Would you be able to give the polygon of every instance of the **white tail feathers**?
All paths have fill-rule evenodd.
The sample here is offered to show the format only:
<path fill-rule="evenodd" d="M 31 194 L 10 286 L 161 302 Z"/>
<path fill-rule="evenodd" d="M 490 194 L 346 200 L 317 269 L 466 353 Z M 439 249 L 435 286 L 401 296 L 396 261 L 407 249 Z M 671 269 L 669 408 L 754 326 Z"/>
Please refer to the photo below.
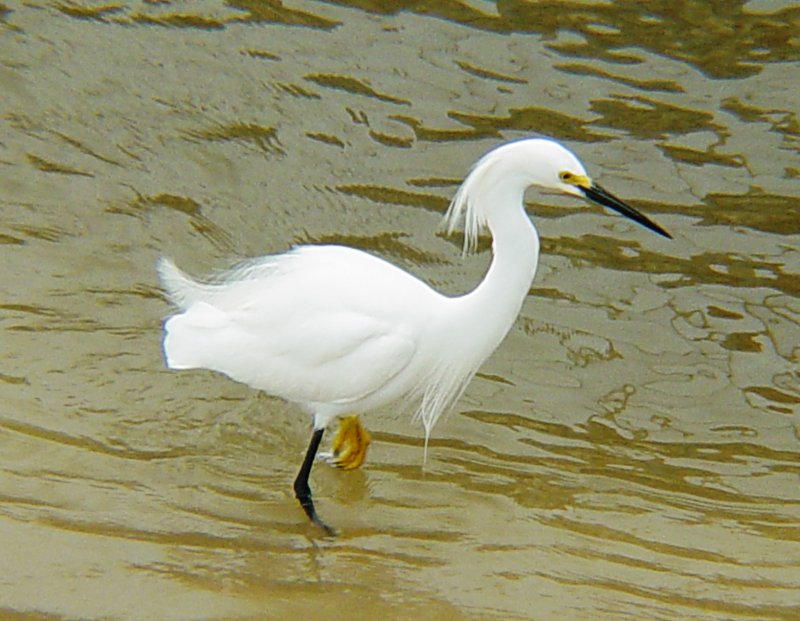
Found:
<path fill-rule="evenodd" d="M 170 317 L 164 324 L 163 350 L 167 366 L 174 369 L 205 368 L 214 368 L 218 361 L 218 352 L 235 339 L 235 327 L 231 326 L 227 315 L 222 311 L 204 302 L 197 302 L 184 312 Z"/>
<path fill-rule="evenodd" d="M 215 336 L 227 327 L 227 315 L 204 300 L 213 297 L 214 285 L 196 282 L 178 268 L 170 259 L 160 258 L 157 267 L 161 282 L 170 300 L 183 311 L 165 320 L 164 327 L 163 352 L 168 367 L 176 369 L 184 369 L 208 366 L 214 360 L 207 360 L 209 349 L 213 352 L 210 336 Z"/>
<path fill-rule="evenodd" d="M 176 266 L 172 260 L 163 257 L 158 260 L 157 269 L 162 284 L 171 302 L 180 308 L 185 309 L 192 304 L 202 298 L 202 294 L 207 286 L 193 280 Z"/>

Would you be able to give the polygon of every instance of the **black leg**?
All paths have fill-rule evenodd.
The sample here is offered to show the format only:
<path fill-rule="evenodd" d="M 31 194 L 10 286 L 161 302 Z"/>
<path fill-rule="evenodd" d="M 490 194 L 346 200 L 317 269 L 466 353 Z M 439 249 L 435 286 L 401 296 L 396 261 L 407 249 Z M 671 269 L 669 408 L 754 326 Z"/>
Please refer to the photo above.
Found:
<path fill-rule="evenodd" d="M 320 519 L 316 512 L 312 498 L 309 483 L 309 476 L 325 429 L 316 429 L 313 433 L 306 455 L 300 470 L 294 483 L 294 489 L 296 497 L 307 515 L 312 522 L 325 530 L 327 534 L 332 536 L 336 535 L 336 531 Z"/>

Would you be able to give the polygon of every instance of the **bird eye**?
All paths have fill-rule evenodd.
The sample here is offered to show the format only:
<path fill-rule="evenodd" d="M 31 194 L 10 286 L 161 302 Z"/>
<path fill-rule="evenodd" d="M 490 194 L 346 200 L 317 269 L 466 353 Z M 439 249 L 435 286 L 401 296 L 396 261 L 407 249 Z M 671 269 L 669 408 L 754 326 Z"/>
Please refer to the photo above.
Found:
<path fill-rule="evenodd" d="M 575 177 L 571 172 L 567 171 L 562 171 L 559 175 L 559 177 L 562 182 L 569 183 L 573 181 Z"/>

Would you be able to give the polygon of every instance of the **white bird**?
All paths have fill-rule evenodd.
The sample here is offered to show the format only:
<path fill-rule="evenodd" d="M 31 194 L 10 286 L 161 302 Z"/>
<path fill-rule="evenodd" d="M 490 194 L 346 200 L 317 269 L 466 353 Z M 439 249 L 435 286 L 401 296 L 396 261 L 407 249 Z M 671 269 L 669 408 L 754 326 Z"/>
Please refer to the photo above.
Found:
<path fill-rule="evenodd" d="M 477 370 L 502 341 L 517 317 L 536 272 L 540 246 L 538 233 L 524 210 L 524 193 L 531 186 L 589 199 L 627 216 L 662 236 L 671 237 L 663 228 L 593 183 L 575 154 L 550 139 L 530 138 L 503 144 L 479 160 L 457 192 L 444 218 L 451 233 L 463 222 L 465 252 L 474 250 L 481 231 L 487 227 L 493 237 L 491 265 L 479 285 L 465 296 L 445 296 L 411 274 L 367 252 L 336 245 L 304 245 L 281 254 L 254 259 L 203 283 L 191 279 L 165 258 L 157 266 L 163 285 L 179 311 L 165 321 L 163 346 L 167 365 L 174 369 L 207 368 L 298 405 L 313 416 L 313 435 L 294 485 L 295 494 L 310 520 L 330 533 L 335 532 L 316 514 L 308 479 L 324 431 L 333 418 L 365 412 L 399 400 L 417 403 L 416 417 L 423 423 L 426 441 L 439 416 L 458 399 Z M 344 420 L 333 446 L 334 463 L 347 469 L 363 463 L 370 437 L 352 415 Z"/>

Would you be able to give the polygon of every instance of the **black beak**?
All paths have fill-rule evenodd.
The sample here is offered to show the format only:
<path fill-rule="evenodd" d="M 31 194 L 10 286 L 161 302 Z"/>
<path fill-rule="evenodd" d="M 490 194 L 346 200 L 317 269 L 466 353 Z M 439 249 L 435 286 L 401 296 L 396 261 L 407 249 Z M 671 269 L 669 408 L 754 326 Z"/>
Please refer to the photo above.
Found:
<path fill-rule="evenodd" d="M 609 208 L 631 219 L 658 234 L 672 240 L 671 234 L 637 210 L 614 196 L 600 186 L 593 183 L 590 187 L 585 187 L 579 186 L 588 199 L 598 204 Z"/>

